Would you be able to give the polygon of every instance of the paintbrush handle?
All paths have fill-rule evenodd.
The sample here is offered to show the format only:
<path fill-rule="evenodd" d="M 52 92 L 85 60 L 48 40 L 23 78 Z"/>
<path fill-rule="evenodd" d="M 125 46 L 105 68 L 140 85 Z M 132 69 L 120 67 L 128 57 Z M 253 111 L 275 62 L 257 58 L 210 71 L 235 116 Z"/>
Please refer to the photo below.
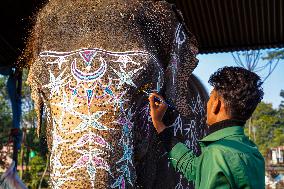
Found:
<path fill-rule="evenodd" d="M 154 99 L 158 100 L 160 102 L 165 104 L 169 107 L 173 109 L 175 109 L 173 106 L 166 102 L 155 96 L 154 95 Z"/>
<path fill-rule="evenodd" d="M 161 102 L 165 104 L 172 109 L 175 109 L 175 107 L 166 102 L 155 96 L 154 95 L 154 99 L 159 100 L 157 101 Z M 147 92 L 143 90 L 141 91 L 143 92 L 148 96 L 150 96 L 152 94 Z"/>

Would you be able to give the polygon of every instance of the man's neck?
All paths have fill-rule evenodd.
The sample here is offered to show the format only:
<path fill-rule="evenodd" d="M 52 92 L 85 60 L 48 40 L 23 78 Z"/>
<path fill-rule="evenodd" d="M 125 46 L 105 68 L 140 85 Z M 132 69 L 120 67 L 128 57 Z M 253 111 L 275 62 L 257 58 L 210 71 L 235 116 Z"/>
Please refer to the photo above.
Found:
<path fill-rule="evenodd" d="M 216 122 L 213 124 L 209 126 L 208 125 L 207 131 L 207 135 L 211 134 L 211 133 L 215 132 L 224 128 L 235 126 L 244 126 L 246 122 L 242 120 L 232 119 L 228 119 L 224 120 L 221 121 L 217 122 Z"/>

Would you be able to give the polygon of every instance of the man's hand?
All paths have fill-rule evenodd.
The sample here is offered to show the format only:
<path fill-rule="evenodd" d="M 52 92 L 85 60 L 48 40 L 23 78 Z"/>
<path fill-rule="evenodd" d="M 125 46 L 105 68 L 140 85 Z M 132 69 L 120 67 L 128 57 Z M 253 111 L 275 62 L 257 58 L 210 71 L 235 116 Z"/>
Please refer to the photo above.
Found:
<path fill-rule="evenodd" d="M 166 127 L 162 121 L 164 115 L 167 109 L 167 105 L 164 100 L 162 96 L 161 96 L 156 93 L 152 93 L 149 97 L 150 105 L 150 113 L 154 127 L 155 127 L 158 133 L 162 132 Z M 156 102 L 155 100 L 156 98 Z"/>

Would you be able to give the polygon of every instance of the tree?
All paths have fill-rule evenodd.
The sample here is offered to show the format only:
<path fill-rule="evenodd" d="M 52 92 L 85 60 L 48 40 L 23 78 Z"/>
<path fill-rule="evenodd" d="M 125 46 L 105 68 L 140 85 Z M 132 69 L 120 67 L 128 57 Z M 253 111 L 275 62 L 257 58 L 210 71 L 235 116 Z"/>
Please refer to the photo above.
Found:
<path fill-rule="evenodd" d="M 12 154 L 2 153 L 3 147 L 5 145 L 8 143 L 9 136 L 11 127 L 12 127 L 12 112 L 9 106 L 9 98 L 7 93 L 6 88 L 7 77 L 1 76 L 0 77 L 0 152 L 1 150 L 0 157 L 0 167 L 5 168 L 9 167 L 6 161 L 7 155 L 11 155 Z"/>
<path fill-rule="evenodd" d="M 262 78 L 263 82 L 271 75 L 277 66 L 281 58 L 281 56 L 271 56 L 270 51 L 266 53 L 267 54 L 263 56 L 263 53 L 259 50 L 246 50 L 248 51 L 238 52 L 233 52 L 232 55 L 234 60 L 237 65 L 244 68 L 263 76 Z M 264 61 L 260 61 L 261 57 L 264 57 L 261 59 Z"/>
<path fill-rule="evenodd" d="M 263 59 L 271 60 L 276 59 L 284 59 L 284 49 L 276 49 L 278 50 L 273 50 L 268 52 L 267 54 Z"/>
<path fill-rule="evenodd" d="M 279 124 L 277 124 L 281 126 L 275 130 L 275 138 L 273 142 L 273 145 L 276 146 L 284 145 L 284 99 L 281 102 L 279 106 L 278 113 Z M 281 90 L 280 95 L 283 99 L 284 98 L 284 94 L 284 90 Z"/>
<path fill-rule="evenodd" d="M 38 155 L 31 159 L 30 164 L 30 170 L 26 172 L 25 171 L 24 180 L 28 187 L 34 189 L 38 188 L 43 173 L 45 169 L 46 161 L 47 160 L 42 157 Z M 45 185 L 47 185 L 46 181 L 45 180 Z"/>
<path fill-rule="evenodd" d="M 281 90 L 280 95 L 283 99 L 281 102 L 280 106 L 279 107 L 280 109 L 284 109 L 284 90 Z"/>
<path fill-rule="evenodd" d="M 26 130 L 26 135 L 25 139 L 22 143 L 21 153 L 18 154 L 18 165 L 24 165 L 28 168 L 24 172 L 20 171 L 20 176 L 23 176 L 23 181 L 24 179 L 26 185 L 33 189 L 38 187 L 41 181 L 42 176 L 47 163 L 47 153 L 48 153 L 46 141 L 43 133 L 42 137 L 39 138 L 36 133 L 36 117 L 33 103 L 31 99 L 31 94 L 29 86 L 25 82 L 27 78 L 28 71 L 24 69 L 23 72 L 22 99 L 22 120 L 21 127 Z M 6 85 L 8 77 L 6 76 L 0 76 L 0 167 L 7 168 L 8 166 L 6 159 L 7 154 L 1 152 L 3 145 L 7 144 L 12 126 L 12 113 L 10 99 L 9 99 Z M 30 155 L 31 150 L 37 155 L 31 159 Z M 42 186 L 47 185 L 47 178 L 45 178 L 42 183 Z M 45 122 L 42 124 L 46 124 Z"/>
<path fill-rule="evenodd" d="M 9 135 L 9 131 L 12 125 L 12 112 L 10 107 L 9 106 L 9 98 L 6 89 L 6 84 L 7 78 L 2 76 L 0 76 L 0 133 L 1 139 L 4 138 L 1 141 L 1 144 L 7 142 L 7 136 Z"/>
<path fill-rule="evenodd" d="M 250 137 L 257 145 L 260 151 L 265 158 L 266 156 L 267 150 L 270 148 L 279 146 L 284 144 L 284 119 L 282 115 L 281 117 L 281 114 L 283 110 L 277 109 L 272 108 L 272 104 L 261 102 L 256 109 L 253 114 L 251 118 L 251 126 L 253 129 L 253 137 Z M 245 128 L 246 133 L 249 134 L 249 132 L 248 128 Z"/>

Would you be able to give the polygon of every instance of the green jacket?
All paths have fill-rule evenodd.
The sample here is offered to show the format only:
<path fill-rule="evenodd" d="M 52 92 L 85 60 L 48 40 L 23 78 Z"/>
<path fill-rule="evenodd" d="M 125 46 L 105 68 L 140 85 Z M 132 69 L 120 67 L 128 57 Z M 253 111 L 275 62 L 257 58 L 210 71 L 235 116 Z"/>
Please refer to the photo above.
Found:
<path fill-rule="evenodd" d="M 183 174 L 189 181 L 194 181 L 196 189 L 227 189 L 231 188 L 236 189 L 236 188 L 247 189 L 265 189 L 265 166 L 264 159 L 258 150 L 255 144 L 248 139 L 244 134 L 243 126 L 232 126 L 216 131 L 202 139 L 200 142 L 202 153 L 199 157 L 195 156 L 192 151 L 187 148 L 183 143 L 177 143 L 169 153 L 170 160 L 175 169 L 183 173 Z"/>

